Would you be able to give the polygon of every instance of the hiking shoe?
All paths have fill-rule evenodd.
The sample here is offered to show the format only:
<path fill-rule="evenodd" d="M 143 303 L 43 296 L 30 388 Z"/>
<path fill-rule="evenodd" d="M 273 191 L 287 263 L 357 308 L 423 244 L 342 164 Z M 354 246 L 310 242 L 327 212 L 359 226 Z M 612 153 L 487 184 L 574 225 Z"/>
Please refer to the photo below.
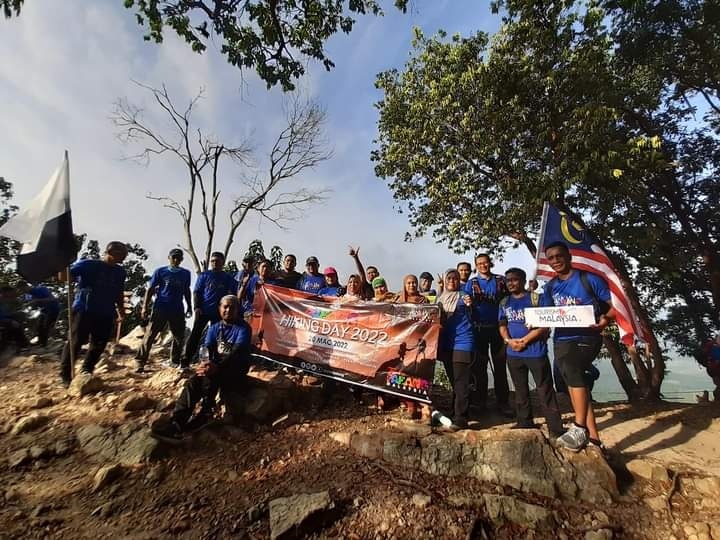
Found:
<path fill-rule="evenodd" d="M 190 433 L 194 433 L 199 431 L 208 426 L 213 419 L 212 413 L 206 412 L 201 410 L 198 414 L 196 414 L 193 418 L 189 420 L 185 427 L 185 431 Z"/>
<path fill-rule="evenodd" d="M 587 429 L 574 423 L 569 428 L 565 434 L 557 438 L 556 444 L 574 452 L 577 452 L 583 449 L 588 443 L 589 438 Z"/>
<path fill-rule="evenodd" d="M 599 449 L 604 452 L 606 451 L 606 448 L 603 443 L 599 439 L 589 438 L 588 439 L 587 447 L 594 447 Z"/>
<path fill-rule="evenodd" d="M 159 421 L 154 423 L 151 427 L 151 435 L 156 439 L 173 444 L 179 443 L 183 437 L 183 431 L 179 424 L 173 420 L 167 421 Z"/>

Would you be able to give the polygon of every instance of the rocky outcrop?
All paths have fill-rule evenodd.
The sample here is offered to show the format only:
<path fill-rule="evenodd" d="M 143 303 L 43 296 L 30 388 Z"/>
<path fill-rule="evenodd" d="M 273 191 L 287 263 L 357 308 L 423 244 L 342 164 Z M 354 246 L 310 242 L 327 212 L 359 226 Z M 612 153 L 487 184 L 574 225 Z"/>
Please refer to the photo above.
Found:
<path fill-rule="evenodd" d="M 270 534 L 271 539 L 288 540 L 286 539 L 302 538 L 310 534 L 327 522 L 336 507 L 327 491 L 317 493 L 309 494 L 300 494 L 272 500 L 269 504 Z"/>
<path fill-rule="evenodd" d="M 116 462 L 128 466 L 137 465 L 161 456 L 161 446 L 150 434 L 149 429 L 143 428 L 130 424 L 125 424 L 116 429 L 93 424 L 81 427 L 77 433 L 77 439 L 80 447 L 87 454 L 99 460 L 107 462 Z"/>
<path fill-rule="evenodd" d="M 427 432 L 423 429 L 413 433 L 405 429 L 390 429 L 364 433 L 335 433 L 331 435 L 333 439 L 348 446 L 360 455 L 373 459 L 381 459 L 391 464 L 418 469 L 436 475 L 473 477 L 485 482 L 507 486 L 519 491 L 555 498 L 608 504 L 618 497 L 617 483 L 614 473 L 600 452 L 591 449 L 575 454 L 555 449 L 539 430 L 501 430 L 465 431 L 454 434 Z"/>

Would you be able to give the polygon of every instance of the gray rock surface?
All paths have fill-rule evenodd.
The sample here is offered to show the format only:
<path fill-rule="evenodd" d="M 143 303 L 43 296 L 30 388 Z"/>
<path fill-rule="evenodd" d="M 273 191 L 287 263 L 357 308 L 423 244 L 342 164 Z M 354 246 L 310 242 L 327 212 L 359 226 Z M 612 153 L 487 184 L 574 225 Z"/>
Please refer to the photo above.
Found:
<path fill-rule="evenodd" d="M 149 429 L 127 424 L 122 425 L 119 429 L 107 428 L 95 424 L 84 426 L 78 430 L 77 435 L 78 442 L 83 451 L 89 455 L 106 462 L 117 462 L 127 466 L 140 464 L 160 457 L 162 448 L 158 441 L 151 437 Z"/>
<path fill-rule="evenodd" d="M 14 425 L 11 430 L 11 435 L 17 435 L 35 430 L 47 424 L 50 420 L 50 416 L 34 413 L 20 418 Z"/>
<path fill-rule="evenodd" d="M 93 486 L 92 491 L 96 492 L 110 484 L 117 479 L 123 474 L 124 470 L 123 466 L 118 463 L 104 466 L 99 469 L 94 476 L 93 481 Z"/>
<path fill-rule="evenodd" d="M 272 500 L 269 504 L 270 536 L 272 540 L 279 539 L 283 540 L 303 537 L 310 534 L 324 524 L 330 511 L 334 510 L 334 504 L 327 491 L 310 494 L 300 494 Z"/>
<path fill-rule="evenodd" d="M 138 395 L 130 395 L 122 399 L 119 405 L 120 410 L 125 411 L 133 411 L 152 410 L 157 407 L 157 401 L 144 394 Z"/>
<path fill-rule="evenodd" d="M 80 373 L 73 378 L 67 390 L 67 395 L 73 397 L 82 397 L 86 395 L 98 393 L 104 389 L 104 383 L 100 378 L 91 374 L 84 373 Z"/>
<path fill-rule="evenodd" d="M 487 494 L 483 496 L 488 515 L 492 521 L 500 524 L 506 521 L 512 522 L 527 528 L 541 530 L 547 530 L 554 527 L 555 521 L 552 512 L 543 507 L 538 505 L 530 504 L 510 496 Z"/>

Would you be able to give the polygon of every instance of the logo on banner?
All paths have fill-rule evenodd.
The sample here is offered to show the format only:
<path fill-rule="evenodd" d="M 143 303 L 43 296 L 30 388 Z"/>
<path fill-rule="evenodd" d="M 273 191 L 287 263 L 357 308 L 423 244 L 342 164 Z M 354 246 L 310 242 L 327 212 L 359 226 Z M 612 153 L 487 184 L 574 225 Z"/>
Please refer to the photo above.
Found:
<path fill-rule="evenodd" d="M 395 388 L 416 393 L 427 395 L 430 389 L 430 382 L 424 379 L 407 375 L 397 371 L 389 371 L 386 376 L 386 385 Z"/>

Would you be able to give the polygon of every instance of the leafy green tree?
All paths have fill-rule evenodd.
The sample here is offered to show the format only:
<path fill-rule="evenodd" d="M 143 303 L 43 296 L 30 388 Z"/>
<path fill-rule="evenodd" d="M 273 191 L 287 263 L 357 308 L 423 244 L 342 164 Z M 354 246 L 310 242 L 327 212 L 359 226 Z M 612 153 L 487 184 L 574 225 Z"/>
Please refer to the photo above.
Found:
<path fill-rule="evenodd" d="M 283 252 L 282 248 L 276 245 L 272 246 L 269 257 L 265 255 L 265 250 L 262 241 L 259 239 L 254 239 L 248 246 L 245 256 L 253 256 L 255 261 L 264 260 L 266 259 L 270 261 L 275 272 L 282 268 Z"/>
<path fill-rule="evenodd" d="M 16 276 L 14 271 L 15 265 L 15 260 L 19 250 L 20 245 L 16 242 L 5 237 L 0 237 L 0 282 L 7 283 L 15 280 Z M 12 183 L 0 176 L 0 226 L 6 223 L 17 211 L 18 207 L 12 204 L 11 201 L 13 194 L 12 187 Z"/>
<path fill-rule="evenodd" d="M 340 31 L 347 34 L 351 32 L 355 22 L 354 16 L 367 14 L 382 15 L 381 1 L 375 0 L 272 0 L 123 0 L 124 6 L 134 11 L 138 24 L 147 28 L 144 40 L 162 43 L 165 29 L 169 29 L 185 40 L 194 52 L 201 53 L 206 50 L 208 42 L 215 37 L 221 43 L 220 50 L 229 63 L 241 69 L 254 69 L 269 88 L 278 84 L 286 91 L 295 89 L 294 81 L 305 73 L 306 59 L 319 60 L 328 71 L 334 67 L 334 62 L 326 55 L 325 44 L 328 39 Z M 18 16 L 25 0 L 0 0 L 5 17 Z M 405 13 L 408 0 L 393 0 L 395 7 Z"/>
<path fill-rule="evenodd" d="M 407 211 L 416 234 L 431 234 L 458 250 L 479 247 L 501 251 L 513 241 L 536 231 L 544 199 L 569 206 L 602 238 L 633 293 L 632 279 L 641 283 L 634 304 L 648 329 L 651 317 L 668 324 L 662 330 L 673 331 L 681 321 L 692 321 L 698 339 L 702 329 L 717 323 L 716 275 L 718 216 L 717 127 L 713 96 L 718 96 L 711 76 L 698 86 L 698 69 L 693 70 L 695 88 L 678 93 L 681 68 L 671 69 L 673 55 L 662 55 L 663 61 L 652 63 L 628 46 L 643 27 L 644 15 L 656 5 L 673 2 L 575 3 L 568 1 L 538 2 L 511 0 L 494 4 L 504 11 L 502 29 L 491 39 L 482 32 L 466 38 L 441 33 L 430 39 L 416 31 L 413 54 L 402 72 L 392 70 L 379 75 L 377 85 L 382 91 L 377 147 L 372 156 L 378 176 L 386 178 L 402 211 Z M 656 341 L 652 339 L 654 362 L 650 393 L 658 395 L 665 364 Z M 688 101 L 695 95 L 703 95 L 710 111 L 697 123 L 698 105 Z M 699 8 L 683 11 L 686 20 L 708 13 Z M 693 337 L 666 334 L 677 343 L 686 345 Z M 704 28 L 713 36 L 695 39 L 704 44 L 719 36 L 714 28 Z M 654 36 L 666 27 L 659 23 L 652 25 Z M 670 28 L 664 36 L 669 39 L 679 33 Z"/>

